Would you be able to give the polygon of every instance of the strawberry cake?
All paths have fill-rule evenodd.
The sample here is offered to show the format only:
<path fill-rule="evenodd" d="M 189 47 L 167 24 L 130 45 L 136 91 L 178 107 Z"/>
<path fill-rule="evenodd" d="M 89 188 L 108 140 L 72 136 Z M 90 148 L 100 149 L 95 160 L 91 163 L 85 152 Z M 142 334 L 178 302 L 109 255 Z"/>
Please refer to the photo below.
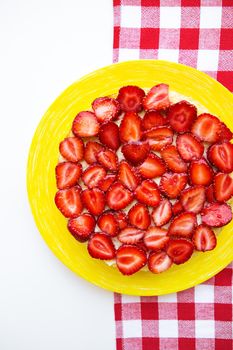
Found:
<path fill-rule="evenodd" d="M 165 84 L 158 84 L 146 92 L 138 86 L 122 86 L 115 97 L 101 97 L 94 99 L 91 110 L 79 112 L 73 121 L 71 133 L 59 145 L 60 157 L 55 171 L 58 191 L 55 196 L 55 204 L 68 221 L 67 226 L 69 231 L 77 241 L 85 243 L 91 258 L 102 259 L 118 268 L 123 275 L 131 275 L 144 268 L 155 274 L 165 271 L 175 264 L 185 263 L 195 251 L 204 252 L 214 249 L 217 243 L 216 230 L 232 221 L 232 209 L 228 202 L 233 195 L 233 180 L 231 176 L 233 169 L 233 146 L 231 142 L 233 135 L 226 125 L 215 116 L 210 114 L 196 103 L 169 90 L 169 86 Z"/>

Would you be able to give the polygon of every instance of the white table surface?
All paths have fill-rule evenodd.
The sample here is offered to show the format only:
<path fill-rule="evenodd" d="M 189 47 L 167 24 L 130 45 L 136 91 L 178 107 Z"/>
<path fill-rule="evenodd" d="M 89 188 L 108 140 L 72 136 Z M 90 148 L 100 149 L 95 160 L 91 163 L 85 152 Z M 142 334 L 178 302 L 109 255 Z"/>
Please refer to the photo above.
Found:
<path fill-rule="evenodd" d="M 0 350 L 115 350 L 115 330 L 113 306 L 113 294 L 92 285 L 72 273 L 56 258 L 43 241 L 34 223 L 29 207 L 26 190 L 26 165 L 29 146 L 35 129 L 45 111 L 57 96 L 70 84 L 85 74 L 112 62 L 112 0 L 0 0 L 0 113 L 1 129 L 0 146 L 1 153 L 0 172 L 0 210 L 1 216 L 0 269 Z"/>

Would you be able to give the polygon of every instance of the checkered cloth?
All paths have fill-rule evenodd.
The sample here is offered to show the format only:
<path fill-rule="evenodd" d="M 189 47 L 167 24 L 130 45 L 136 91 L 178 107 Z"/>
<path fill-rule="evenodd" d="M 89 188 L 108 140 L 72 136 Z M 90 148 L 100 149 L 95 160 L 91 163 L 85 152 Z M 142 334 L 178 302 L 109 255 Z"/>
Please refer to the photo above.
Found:
<path fill-rule="evenodd" d="M 129 0 L 114 0 L 114 52 L 113 56 L 114 62 L 135 59 L 163 59 L 178 62 L 198 68 L 215 78 L 233 92 L 233 0 Z M 117 350 L 233 350 L 232 304 L 233 300 L 232 280 L 233 276 L 233 265 L 229 265 L 222 272 L 203 284 L 182 292 L 158 297 L 134 297 L 118 294 L 114 294 L 115 308 L 116 334 Z"/>

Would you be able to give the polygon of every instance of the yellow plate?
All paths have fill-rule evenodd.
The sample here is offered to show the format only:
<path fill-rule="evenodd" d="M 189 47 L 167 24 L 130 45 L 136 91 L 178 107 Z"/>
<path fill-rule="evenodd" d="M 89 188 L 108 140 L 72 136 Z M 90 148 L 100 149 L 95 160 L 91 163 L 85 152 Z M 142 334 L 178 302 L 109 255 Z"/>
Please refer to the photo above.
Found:
<path fill-rule="evenodd" d="M 27 174 L 27 185 L 30 204 L 35 221 L 40 232 L 51 249 L 60 260 L 75 273 L 96 285 L 109 290 L 122 293 L 136 295 L 159 295 L 183 290 L 196 285 L 210 278 L 230 263 L 233 259 L 233 221 L 224 228 L 218 238 L 218 243 L 215 250 L 205 253 L 197 253 L 185 264 L 173 267 L 166 272 L 158 275 L 142 271 L 132 276 L 127 277 L 120 274 L 116 268 L 107 266 L 104 262 L 89 257 L 85 245 L 77 242 L 69 233 L 66 228 L 66 220 L 57 209 L 54 203 L 54 197 L 56 190 L 54 171 L 58 158 L 58 149 L 60 141 L 67 135 L 71 128 L 72 120 L 79 111 L 89 109 L 92 101 L 97 97 L 116 93 L 121 86 L 132 84 L 147 88 L 161 82 L 169 84 L 171 89 L 188 96 L 198 101 L 212 113 L 220 117 L 233 130 L 233 95 L 219 83 L 207 75 L 192 68 L 179 64 L 156 60 L 138 60 L 114 64 L 95 71 L 76 82 L 63 92 L 50 107 L 42 119 L 34 135 L 29 154 Z"/>

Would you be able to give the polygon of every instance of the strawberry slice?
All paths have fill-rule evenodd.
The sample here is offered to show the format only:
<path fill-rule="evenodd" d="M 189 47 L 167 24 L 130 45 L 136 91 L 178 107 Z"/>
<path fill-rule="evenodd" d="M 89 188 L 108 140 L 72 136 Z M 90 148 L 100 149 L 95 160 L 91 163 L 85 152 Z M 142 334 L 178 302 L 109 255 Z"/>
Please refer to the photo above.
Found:
<path fill-rule="evenodd" d="M 143 230 L 147 229 L 149 226 L 151 221 L 149 212 L 146 206 L 142 205 L 144 204 L 137 203 L 129 210 L 128 214 L 128 218 L 131 225 Z"/>
<path fill-rule="evenodd" d="M 168 172 L 162 175 L 160 182 L 160 189 L 167 197 L 171 198 L 175 198 L 179 196 L 181 192 L 185 187 L 187 183 L 188 179 L 188 177 L 186 173 L 174 173 Z"/>
<path fill-rule="evenodd" d="M 216 117 L 212 115 L 207 113 L 202 113 L 204 114 L 199 115 L 192 127 L 192 133 L 200 139 L 200 140 L 211 143 L 218 141 L 220 133 L 221 133 L 221 124 L 220 120 Z"/>
<path fill-rule="evenodd" d="M 185 211 L 192 212 L 196 214 L 198 214 L 203 208 L 205 200 L 205 188 L 202 186 L 194 186 L 187 189 L 182 192 L 180 200 L 183 207 Z"/>
<path fill-rule="evenodd" d="M 171 267 L 172 263 L 172 261 L 170 257 L 163 251 L 158 251 L 160 252 L 151 252 L 148 259 L 148 267 L 151 272 L 157 274 L 163 272 L 167 270 Z"/>
<path fill-rule="evenodd" d="M 229 128 L 225 125 L 226 124 L 222 122 L 221 125 L 221 129 L 220 134 L 218 140 L 218 142 L 226 142 L 232 140 L 233 136 L 233 134 Z"/>
<path fill-rule="evenodd" d="M 224 203 L 212 203 L 203 209 L 202 214 L 201 212 L 202 218 L 202 222 L 208 226 L 216 227 L 220 227 L 225 225 L 229 223 L 232 219 L 232 212 L 231 208 L 228 204 Z"/>
<path fill-rule="evenodd" d="M 206 200 L 210 203 L 217 201 L 215 200 L 214 191 L 214 186 L 212 183 L 210 186 L 206 188 Z"/>
<path fill-rule="evenodd" d="M 81 196 L 80 195 L 81 189 L 78 185 L 69 189 L 61 190 L 58 191 L 55 196 L 55 203 L 57 207 L 66 218 L 72 218 L 77 216 L 81 214 L 83 207 L 81 200 Z"/>
<path fill-rule="evenodd" d="M 191 256 L 194 248 L 192 242 L 186 239 L 182 238 L 177 238 L 179 239 L 170 239 L 170 240 L 166 248 L 167 253 L 174 263 L 178 265 L 183 263 L 190 259 Z"/>
<path fill-rule="evenodd" d="M 176 147 L 173 145 L 169 145 L 167 146 L 161 150 L 161 155 L 169 169 L 173 171 L 174 172 L 180 173 L 187 172 L 187 164 L 183 161 L 178 152 Z"/>
<path fill-rule="evenodd" d="M 99 138 L 102 144 L 103 144 L 109 148 L 115 150 L 117 150 L 118 149 L 120 145 L 119 130 L 118 126 L 113 122 L 107 122 L 103 124 L 102 124 L 99 131 Z"/>
<path fill-rule="evenodd" d="M 115 211 L 114 214 L 116 218 L 118 223 L 119 229 L 125 229 L 123 228 L 127 227 L 128 223 L 127 218 L 126 212 L 125 214 L 123 211 Z"/>
<path fill-rule="evenodd" d="M 214 181 L 214 194 L 217 201 L 222 202 L 229 200 L 233 195 L 233 181 L 232 177 L 227 174 L 221 173 L 219 173 L 215 176 Z"/>
<path fill-rule="evenodd" d="M 172 144 L 173 140 L 173 132 L 170 128 L 166 127 L 158 127 L 154 128 L 151 128 L 153 129 L 144 132 L 143 135 L 143 139 L 147 140 L 152 150 L 157 151 L 161 150 L 161 149 L 167 145 L 168 145 Z"/>
<path fill-rule="evenodd" d="M 99 187 L 99 182 L 103 179 L 104 179 L 106 175 L 106 171 L 105 170 L 102 166 L 96 165 L 92 165 L 85 170 L 82 175 L 82 179 L 85 185 L 89 188 Z"/>
<path fill-rule="evenodd" d="M 133 227 L 127 227 L 120 231 L 120 232 L 118 236 L 119 241 L 126 244 L 136 244 L 142 239 L 144 235 L 144 231 L 141 230 L 137 228 Z"/>
<path fill-rule="evenodd" d="M 143 204 L 150 206 L 156 206 L 159 204 L 160 200 L 161 199 L 159 190 L 157 185 L 154 181 L 150 180 L 143 180 L 140 185 L 136 188 L 135 193 L 136 199 Z"/>
<path fill-rule="evenodd" d="M 197 225 L 197 219 L 195 214 L 190 212 L 184 212 L 186 213 L 182 213 L 175 217 L 170 226 L 168 232 L 169 236 L 178 236 L 186 238 L 191 238 L 193 234 L 194 230 Z"/>
<path fill-rule="evenodd" d="M 130 203 L 132 202 L 133 198 L 133 194 L 120 183 L 116 182 L 110 187 L 110 188 L 106 194 L 106 200 L 109 207 L 110 208 L 114 210 L 118 210 L 123 209 Z"/>
<path fill-rule="evenodd" d="M 108 174 L 104 177 L 106 178 L 101 179 L 98 184 L 99 189 L 105 192 L 108 190 L 115 181 L 116 179 L 116 175 L 112 174 Z"/>
<path fill-rule="evenodd" d="M 81 194 L 81 197 L 83 204 L 85 207 L 91 214 L 95 215 L 99 215 L 103 212 L 105 205 L 105 198 L 104 193 L 100 190 L 96 188 L 92 188 L 94 189 L 88 189 L 84 190 Z"/>
<path fill-rule="evenodd" d="M 124 156 L 127 161 L 134 165 L 137 165 L 141 163 L 145 160 L 149 153 L 150 149 L 149 143 L 145 142 L 131 142 L 123 145 L 121 150 Z"/>
<path fill-rule="evenodd" d="M 232 144 L 228 142 L 224 142 L 226 143 L 212 145 L 208 150 L 207 156 L 209 161 L 221 171 L 225 173 L 229 173 L 233 171 L 233 144 Z"/>
<path fill-rule="evenodd" d="M 76 185 L 80 177 L 82 172 L 82 168 L 81 164 L 75 164 L 71 162 L 62 162 L 57 165 L 55 170 L 56 174 L 56 178 L 57 186 L 58 189 L 66 189 Z"/>
<path fill-rule="evenodd" d="M 102 151 L 100 151 L 97 155 L 97 159 L 100 164 L 105 168 L 108 170 L 112 171 L 116 171 L 118 166 L 118 159 L 116 153 L 110 150 L 106 149 Z"/>
<path fill-rule="evenodd" d="M 165 172 L 166 171 L 166 167 L 162 159 L 156 155 L 152 153 L 148 155 L 148 156 L 144 161 L 138 168 L 139 174 L 145 178 L 149 178 L 149 179 L 162 176 Z"/>
<path fill-rule="evenodd" d="M 139 183 L 139 179 L 135 174 L 135 172 L 126 161 L 122 161 L 119 166 L 118 179 L 121 183 L 131 191 L 134 191 Z"/>
<path fill-rule="evenodd" d="M 94 258 L 104 260 L 110 260 L 114 258 L 116 254 L 115 248 L 111 239 L 112 238 L 103 233 L 96 233 L 91 236 L 91 237 L 88 242 L 88 244 L 87 248 L 90 255 Z"/>
<path fill-rule="evenodd" d="M 197 117 L 197 110 L 195 106 L 186 101 L 181 101 L 177 103 L 170 106 L 168 113 L 168 119 L 172 129 L 178 133 L 182 132 L 186 132 L 190 130 L 194 122 Z"/>
<path fill-rule="evenodd" d="M 77 217 L 69 219 L 67 227 L 70 232 L 74 237 L 77 241 L 84 242 L 88 240 L 95 227 L 95 220 L 92 215 L 88 214 L 89 213 L 86 213 L 82 214 Z"/>
<path fill-rule="evenodd" d="M 126 112 L 140 112 L 142 109 L 142 100 L 145 95 L 145 94 L 144 90 L 143 90 L 137 86 L 126 86 L 121 88 L 120 89 L 117 98 L 117 99 L 120 104 L 121 109 Z"/>
<path fill-rule="evenodd" d="M 97 135 L 99 131 L 99 124 L 97 119 L 94 113 L 89 111 L 85 111 L 78 113 L 78 114 L 75 118 L 72 125 L 72 132 L 73 132 L 75 136 L 86 137 L 91 137 Z"/>
<path fill-rule="evenodd" d="M 116 263 L 119 270 L 123 275 L 131 275 L 135 273 L 141 269 L 145 265 L 147 261 L 147 257 L 145 251 L 133 245 L 123 245 L 117 250 L 116 255 Z"/>
<path fill-rule="evenodd" d="M 158 84 L 150 89 L 146 96 L 144 97 L 143 102 L 143 106 L 146 111 L 149 110 L 153 109 L 155 110 L 168 108 L 170 104 L 169 97 L 169 86 L 166 84 Z"/>
<path fill-rule="evenodd" d="M 131 112 L 126 112 L 122 120 L 120 125 L 119 132 L 121 142 L 125 143 L 130 142 L 135 142 L 140 140 L 141 136 L 141 119 L 138 114 Z"/>
<path fill-rule="evenodd" d="M 153 250 L 159 250 L 165 247 L 166 244 L 168 243 L 169 239 L 167 230 L 162 228 L 156 227 L 151 227 L 145 232 L 144 239 L 144 243 L 148 249 Z"/>
<path fill-rule="evenodd" d="M 173 204 L 172 209 L 172 211 L 174 216 L 178 215 L 183 212 L 183 208 L 180 202 L 181 201 L 177 201 Z"/>
<path fill-rule="evenodd" d="M 177 148 L 179 153 L 183 160 L 187 162 L 197 160 L 201 158 L 204 152 L 204 147 L 203 145 L 196 137 L 189 133 L 185 133 L 185 134 L 178 135 L 176 142 Z"/>
<path fill-rule="evenodd" d="M 118 101 L 112 98 L 108 97 L 102 97 L 95 99 L 92 104 L 92 107 L 96 116 L 98 121 L 101 123 L 112 119 L 116 119 L 118 116 L 120 112 L 120 106 Z"/>
<path fill-rule="evenodd" d="M 170 220 L 172 216 L 172 207 L 170 201 L 167 199 L 163 199 L 160 203 L 152 212 L 152 218 L 156 226 L 162 226 L 168 223 Z"/>
<path fill-rule="evenodd" d="M 199 225 L 196 229 L 193 236 L 192 241 L 197 251 L 204 251 L 202 252 L 213 250 L 216 246 L 217 242 L 215 234 L 211 228 L 207 226 L 202 224 L 203 225 Z"/>
<path fill-rule="evenodd" d="M 68 161 L 73 162 L 77 162 L 83 159 L 84 153 L 84 145 L 82 139 L 81 139 L 77 137 L 70 137 L 66 138 L 60 143 L 59 148 L 60 154 Z"/>
<path fill-rule="evenodd" d="M 98 219 L 97 224 L 102 231 L 110 235 L 111 236 L 116 236 L 118 233 L 118 223 L 114 213 L 113 213 L 109 211 L 105 211 Z"/>
<path fill-rule="evenodd" d="M 100 144 L 96 142 L 92 141 L 88 141 L 90 142 L 87 142 L 84 152 L 84 160 L 89 164 L 93 164 L 97 162 L 97 155 L 99 152 L 104 150 L 104 147 Z"/>
<path fill-rule="evenodd" d="M 155 127 L 164 126 L 166 126 L 168 123 L 168 119 L 163 116 L 161 112 L 162 111 L 158 111 L 150 110 L 152 111 L 147 111 L 144 116 L 142 122 L 142 126 L 143 130 L 149 130 Z"/>
<path fill-rule="evenodd" d="M 204 158 L 201 159 L 196 161 L 191 162 L 189 169 L 189 174 L 190 180 L 193 185 L 200 185 L 207 186 L 211 184 L 213 179 L 213 170 L 208 164 Z"/>

